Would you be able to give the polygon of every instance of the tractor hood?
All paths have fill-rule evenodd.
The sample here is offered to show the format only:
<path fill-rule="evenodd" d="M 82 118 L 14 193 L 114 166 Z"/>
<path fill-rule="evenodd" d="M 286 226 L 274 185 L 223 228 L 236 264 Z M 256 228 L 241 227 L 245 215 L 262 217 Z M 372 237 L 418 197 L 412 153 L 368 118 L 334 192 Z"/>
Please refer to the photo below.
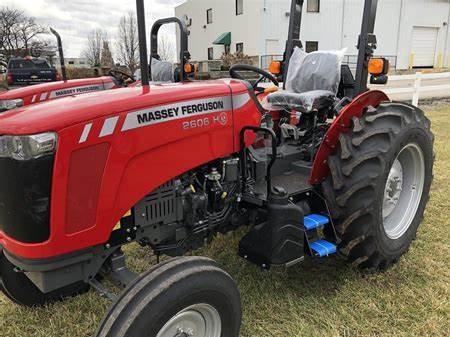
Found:
<path fill-rule="evenodd" d="M 105 75 L 105 77 L 86 79 L 82 79 L 72 80 L 65 82 L 61 81 L 41 84 L 10 90 L 0 94 L 0 100 L 6 100 L 30 97 L 36 96 L 34 100 L 40 101 L 41 95 L 43 95 L 42 100 L 50 98 L 50 96 L 58 94 L 59 91 L 70 88 L 75 87 L 82 87 L 90 85 L 96 85 L 101 84 L 112 83 L 111 77 Z M 81 91 L 78 93 L 82 93 Z"/>
<path fill-rule="evenodd" d="M 231 90 L 228 81 L 209 81 L 150 85 L 150 90 L 140 87 L 118 89 L 98 92 L 76 96 L 72 96 L 31 106 L 11 110 L 0 114 L 0 134 L 23 135 L 51 131 L 57 131 L 76 124 L 92 120 L 97 118 L 159 105 L 198 98 L 225 95 L 231 95 Z"/>

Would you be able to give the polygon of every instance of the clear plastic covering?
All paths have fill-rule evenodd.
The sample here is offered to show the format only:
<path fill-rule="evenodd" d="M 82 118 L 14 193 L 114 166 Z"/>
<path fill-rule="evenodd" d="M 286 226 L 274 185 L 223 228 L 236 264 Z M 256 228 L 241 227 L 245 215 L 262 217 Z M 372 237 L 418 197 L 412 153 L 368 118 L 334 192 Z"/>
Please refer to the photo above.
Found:
<path fill-rule="evenodd" d="M 266 100 L 262 103 L 264 108 L 268 110 L 296 110 L 304 113 L 323 108 L 333 104 L 338 90 L 341 77 L 341 67 L 346 49 L 338 51 L 320 51 L 309 53 L 305 52 L 299 48 L 296 47 L 291 57 L 286 82 L 286 91 L 278 91 L 267 96 Z"/>
<path fill-rule="evenodd" d="M 151 62 L 151 80 L 154 82 L 173 82 L 174 80 L 174 75 L 173 66 L 171 62 L 163 61 L 158 60 L 154 58 L 152 58 Z"/>
<path fill-rule="evenodd" d="M 273 110 L 291 110 L 293 109 L 302 112 L 308 112 L 326 107 L 334 103 L 335 97 L 335 93 L 324 90 L 312 90 L 300 94 L 298 93 L 284 92 L 282 91 L 273 93 L 267 96 L 267 101 L 263 105 L 266 109 Z"/>
<path fill-rule="evenodd" d="M 310 53 L 306 53 L 299 48 L 295 48 L 290 61 L 286 82 L 286 87 L 287 91 L 297 93 L 303 93 L 308 91 L 319 90 L 330 91 L 337 94 L 341 76 L 341 66 L 346 50 L 334 51 L 318 51 Z"/>

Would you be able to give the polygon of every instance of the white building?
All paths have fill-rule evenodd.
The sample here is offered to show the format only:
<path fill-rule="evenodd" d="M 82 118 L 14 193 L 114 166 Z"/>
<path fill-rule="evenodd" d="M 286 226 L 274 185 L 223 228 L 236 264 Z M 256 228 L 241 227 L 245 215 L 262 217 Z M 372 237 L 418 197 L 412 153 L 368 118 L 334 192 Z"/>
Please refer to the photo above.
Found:
<path fill-rule="evenodd" d="M 66 67 L 77 68 L 88 68 L 90 67 L 86 58 L 65 58 L 65 63 Z M 60 63 L 59 58 L 58 56 L 53 63 L 55 64 L 55 66 L 59 68 L 60 67 Z"/>
<path fill-rule="evenodd" d="M 175 8 L 176 16 L 182 19 L 188 24 L 190 32 L 189 47 L 194 62 L 210 59 L 219 59 L 226 47 L 233 53 L 241 49 L 248 55 L 261 57 L 263 66 L 268 55 L 283 55 L 289 21 L 290 0 L 189 0 Z M 450 0 L 379 0 L 375 32 L 378 39 L 378 48 L 375 55 L 389 56 L 397 69 L 406 69 L 410 67 L 437 67 L 450 66 L 450 35 L 449 31 L 450 11 Z M 305 0 L 302 19 L 301 38 L 306 51 L 347 48 L 348 61 L 355 59 L 352 55 L 357 55 L 356 44 L 361 25 L 364 0 Z M 230 42 L 229 48 L 213 42 L 226 42 Z"/>

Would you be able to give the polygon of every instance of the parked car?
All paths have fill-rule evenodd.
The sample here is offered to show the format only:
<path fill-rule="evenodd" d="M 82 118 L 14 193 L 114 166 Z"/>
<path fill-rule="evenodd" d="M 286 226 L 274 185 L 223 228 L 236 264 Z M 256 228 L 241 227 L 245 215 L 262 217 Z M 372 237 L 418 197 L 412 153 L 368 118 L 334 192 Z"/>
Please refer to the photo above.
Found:
<path fill-rule="evenodd" d="M 57 81 L 61 80 L 58 70 L 49 64 L 47 60 L 40 58 L 24 57 L 26 58 L 11 58 L 8 64 L 6 76 L 8 85 L 10 86 L 15 85 L 26 85 Z"/>

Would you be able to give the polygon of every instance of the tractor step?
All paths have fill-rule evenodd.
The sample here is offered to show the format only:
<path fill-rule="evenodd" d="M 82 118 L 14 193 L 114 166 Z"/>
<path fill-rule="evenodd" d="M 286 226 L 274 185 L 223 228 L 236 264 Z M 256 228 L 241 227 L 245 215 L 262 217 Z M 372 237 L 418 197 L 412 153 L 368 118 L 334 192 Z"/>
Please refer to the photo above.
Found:
<path fill-rule="evenodd" d="M 310 246 L 311 250 L 315 253 L 316 256 L 323 257 L 336 253 L 336 245 L 325 240 L 322 239 L 311 243 Z"/>
<path fill-rule="evenodd" d="M 316 214 L 311 214 L 304 217 L 304 226 L 307 231 L 316 229 L 321 227 L 329 223 L 329 219 L 325 216 Z"/>

